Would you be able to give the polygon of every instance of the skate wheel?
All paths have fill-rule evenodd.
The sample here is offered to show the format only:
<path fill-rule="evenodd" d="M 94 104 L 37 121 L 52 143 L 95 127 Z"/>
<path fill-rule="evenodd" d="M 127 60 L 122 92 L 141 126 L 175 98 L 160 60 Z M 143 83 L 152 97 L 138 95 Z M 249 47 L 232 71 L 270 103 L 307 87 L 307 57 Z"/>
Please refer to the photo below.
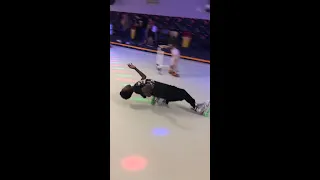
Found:
<path fill-rule="evenodd" d="M 202 114 L 206 117 L 208 117 L 210 114 L 210 108 L 209 108 Z"/>

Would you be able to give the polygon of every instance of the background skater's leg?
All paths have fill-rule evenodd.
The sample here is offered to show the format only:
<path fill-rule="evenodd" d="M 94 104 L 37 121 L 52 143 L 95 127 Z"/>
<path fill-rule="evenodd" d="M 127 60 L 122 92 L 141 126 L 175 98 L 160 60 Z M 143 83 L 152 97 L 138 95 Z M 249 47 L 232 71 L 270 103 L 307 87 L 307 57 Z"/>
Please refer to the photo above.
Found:
<path fill-rule="evenodd" d="M 156 58 L 156 66 L 159 73 L 159 74 L 163 74 L 161 73 L 162 69 L 162 68 L 167 67 L 165 68 L 169 67 L 166 65 L 165 66 L 163 62 L 164 60 L 164 51 L 162 51 L 161 47 L 158 47 Z"/>

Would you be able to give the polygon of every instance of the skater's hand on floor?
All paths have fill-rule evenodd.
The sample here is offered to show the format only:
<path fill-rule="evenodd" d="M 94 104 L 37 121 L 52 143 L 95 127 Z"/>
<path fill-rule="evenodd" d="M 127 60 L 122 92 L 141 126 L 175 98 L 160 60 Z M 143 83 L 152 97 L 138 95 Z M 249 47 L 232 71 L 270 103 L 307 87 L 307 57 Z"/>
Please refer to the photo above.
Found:
<path fill-rule="evenodd" d="M 131 63 L 127 65 L 129 66 L 128 67 L 132 69 L 135 69 L 137 67 L 135 66 Z"/>

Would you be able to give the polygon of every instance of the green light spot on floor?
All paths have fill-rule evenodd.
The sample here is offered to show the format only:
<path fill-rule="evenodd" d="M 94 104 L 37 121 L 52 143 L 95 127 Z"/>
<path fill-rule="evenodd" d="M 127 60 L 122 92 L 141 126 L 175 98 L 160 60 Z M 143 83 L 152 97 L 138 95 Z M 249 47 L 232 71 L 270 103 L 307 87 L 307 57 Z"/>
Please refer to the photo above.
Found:
<path fill-rule="evenodd" d="M 149 99 L 140 97 L 132 97 L 134 98 L 130 98 L 133 100 L 139 102 L 151 102 Z"/>
<path fill-rule="evenodd" d="M 132 77 L 132 75 L 128 74 L 115 74 L 119 77 Z"/>

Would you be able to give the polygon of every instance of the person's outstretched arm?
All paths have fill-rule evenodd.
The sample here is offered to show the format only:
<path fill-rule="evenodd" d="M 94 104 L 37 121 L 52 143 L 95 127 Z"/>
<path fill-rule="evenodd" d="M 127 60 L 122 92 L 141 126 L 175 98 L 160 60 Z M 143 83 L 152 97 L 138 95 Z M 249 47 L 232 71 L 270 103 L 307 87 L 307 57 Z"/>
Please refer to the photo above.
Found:
<path fill-rule="evenodd" d="M 129 66 L 128 67 L 132 69 L 136 70 L 136 72 L 140 75 L 142 79 L 140 80 L 142 80 L 146 79 L 146 75 L 140 71 L 140 70 L 135 67 L 137 66 L 135 66 L 131 63 L 127 65 Z"/>

